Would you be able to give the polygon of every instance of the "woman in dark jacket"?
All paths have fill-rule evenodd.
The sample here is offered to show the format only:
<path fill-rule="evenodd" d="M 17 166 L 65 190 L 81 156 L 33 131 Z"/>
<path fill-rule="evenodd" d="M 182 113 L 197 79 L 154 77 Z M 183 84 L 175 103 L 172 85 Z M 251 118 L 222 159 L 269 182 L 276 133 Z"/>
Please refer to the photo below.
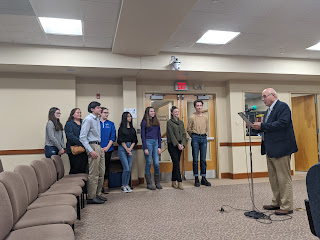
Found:
<path fill-rule="evenodd" d="M 118 132 L 118 138 L 117 143 L 119 144 L 118 149 L 118 154 L 123 167 L 122 182 L 121 190 L 125 193 L 134 191 L 129 187 L 129 182 L 131 174 L 131 170 L 133 157 L 133 148 L 137 143 L 138 142 L 137 138 L 136 131 L 133 127 L 132 122 L 132 115 L 128 112 L 124 112 L 122 115 L 122 119 Z"/>
<path fill-rule="evenodd" d="M 180 158 L 182 151 L 185 147 L 186 143 L 186 134 L 184 126 L 184 123 L 180 120 L 179 119 L 179 110 L 177 107 L 173 106 L 171 109 L 171 119 L 167 121 L 167 136 L 168 150 L 171 157 L 173 163 L 172 178 L 172 187 L 177 188 L 183 190 L 182 181 L 180 170 Z M 178 186 L 177 184 L 178 181 Z"/>
<path fill-rule="evenodd" d="M 65 131 L 67 140 L 66 149 L 66 153 L 68 154 L 70 163 L 70 170 L 69 174 L 84 173 L 86 173 L 86 170 L 88 162 L 88 157 L 86 151 L 76 155 L 72 154 L 70 146 L 83 146 L 79 139 L 82 121 L 81 116 L 81 112 L 79 108 L 74 108 L 71 112 L 67 122 L 65 126 Z"/>

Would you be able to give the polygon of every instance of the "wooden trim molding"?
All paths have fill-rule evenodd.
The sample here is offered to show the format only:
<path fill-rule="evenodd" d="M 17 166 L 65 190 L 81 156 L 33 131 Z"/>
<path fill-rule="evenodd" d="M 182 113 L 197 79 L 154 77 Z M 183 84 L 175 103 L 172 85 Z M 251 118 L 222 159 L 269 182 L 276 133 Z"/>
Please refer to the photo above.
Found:
<path fill-rule="evenodd" d="M 0 155 L 20 155 L 37 154 L 42 154 L 44 153 L 44 149 L 27 149 L 23 150 L 0 150 Z"/>
<path fill-rule="evenodd" d="M 221 142 L 220 144 L 221 148 L 222 146 L 235 147 L 245 146 L 249 146 L 249 142 Z M 252 142 L 251 145 L 254 146 L 260 146 L 261 144 L 261 142 Z"/>
<path fill-rule="evenodd" d="M 0 150 L 0 155 L 22 155 L 39 154 L 44 154 L 44 149 L 20 149 L 18 150 Z M 136 149 L 142 149 L 142 145 L 137 145 L 133 148 Z M 118 150 L 118 146 L 114 146 L 115 150 Z"/>
<path fill-rule="evenodd" d="M 224 179 L 228 178 L 231 179 L 244 179 L 249 178 L 251 177 L 251 173 L 235 173 L 237 174 L 229 173 L 221 173 L 221 178 Z M 268 177 L 268 172 L 254 172 L 253 174 L 253 178 L 259 178 Z M 293 173 L 293 170 L 291 170 L 291 175 L 295 175 Z"/>

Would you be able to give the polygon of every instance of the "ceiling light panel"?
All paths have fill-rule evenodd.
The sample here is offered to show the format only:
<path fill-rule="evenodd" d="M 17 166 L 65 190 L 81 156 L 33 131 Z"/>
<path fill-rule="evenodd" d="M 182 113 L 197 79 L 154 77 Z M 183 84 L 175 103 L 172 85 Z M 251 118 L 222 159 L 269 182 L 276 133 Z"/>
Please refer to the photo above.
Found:
<path fill-rule="evenodd" d="M 45 32 L 45 33 L 49 34 L 64 35 L 82 35 L 82 24 L 81 20 L 69 19 L 55 18 L 39 17 L 40 22 Z"/>
<path fill-rule="evenodd" d="M 197 43 L 208 44 L 225 44 L 229 42 L 239 35 L 241 33 L 239 32 L 220 31 L 214 30 L 208 30 L 197 42 Z"/>

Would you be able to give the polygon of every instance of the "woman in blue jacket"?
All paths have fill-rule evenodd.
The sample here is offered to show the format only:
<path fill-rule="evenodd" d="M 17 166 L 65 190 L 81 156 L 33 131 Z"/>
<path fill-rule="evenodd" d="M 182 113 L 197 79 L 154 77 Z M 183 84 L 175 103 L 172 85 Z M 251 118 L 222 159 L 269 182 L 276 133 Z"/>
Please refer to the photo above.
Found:
<path fill-rule="evenodd" d="M 67 140 L 66 149 L 66 153 L 68 154 L 70 163 L 70 170 L 69 174 L 84 173 L 86 173 L 86 170 L 88 162 L 88 156 L 86 152 L 86 151 L 76 155 L 72 154 L 70 147 L 71 146 L 83 146 L 79 139 L 80 132 L 82 123 L 81 114 L 81 112 L 79 108 L 74 108 L 71 112 L 67 122 L 65 126 L 65 131 Z"/>

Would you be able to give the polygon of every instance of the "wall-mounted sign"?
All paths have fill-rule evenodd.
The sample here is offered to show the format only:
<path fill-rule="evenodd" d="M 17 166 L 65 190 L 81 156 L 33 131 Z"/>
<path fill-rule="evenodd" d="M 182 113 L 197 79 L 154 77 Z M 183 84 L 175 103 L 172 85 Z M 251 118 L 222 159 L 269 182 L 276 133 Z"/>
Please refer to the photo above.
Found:
<path fill-rule="evenodd" d="M 182 81 L 176 81 L 175 84 L 175 91 L 188 91 L 188 86 L 186 82 Z"/>
<path fill-rule="evenodd" d="M 129 112 L 132 116 L 132 118 L 137 118 L 136 109 L 137 108 L 124 108 L 124 112 Z"/>

